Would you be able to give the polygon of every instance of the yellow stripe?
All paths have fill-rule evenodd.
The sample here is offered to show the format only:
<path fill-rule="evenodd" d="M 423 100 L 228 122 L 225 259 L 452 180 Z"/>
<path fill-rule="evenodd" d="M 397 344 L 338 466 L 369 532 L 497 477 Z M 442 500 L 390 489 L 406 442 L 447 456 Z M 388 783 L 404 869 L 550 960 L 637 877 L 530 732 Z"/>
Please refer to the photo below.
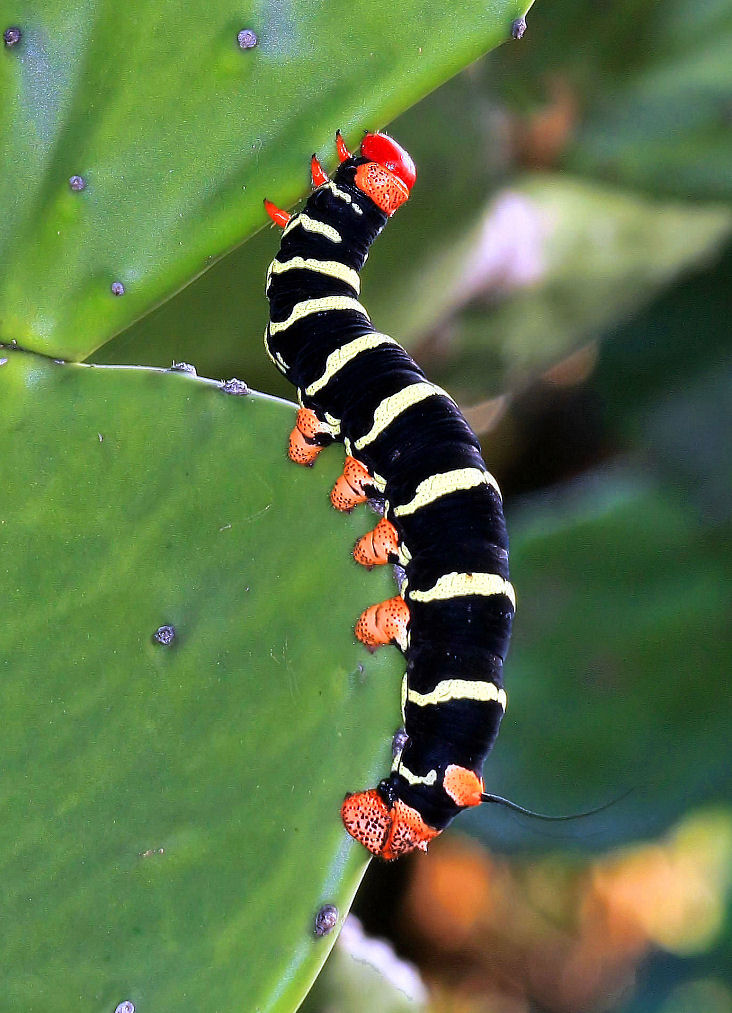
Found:
<path fill-rule="evenodd" d="M 360 290 L 360 279 L 358 273 L 353 269 L 338 261 L 322 261 L 312 258 L 304 258 L 297 256 L 285 262 L 274 260 L 270 265 L 267 275 L 267 289 L 273 274 L 279 274 L 294 269 L 305 269 L 337 279 L 350 286 L 358 294 Z"/>
<path fill-rule="evenodd" d="M 353 199 L 350 194 L 340 189 L 333 181 L 330 180 L 323 184 L 323 188 L 329 190 L 337 197 L 346 203 L 352 205 L 353 211 L 362 216 L 363 212 L 361 207 L 353 201 Z"/>
<path fill-rule="evenodd" d="M 307 231 L 319 234 L 335 243 L 340 243 L 342 240 L 340 233 L 333 227 L 325 223 L 312 218 L 304 213 L 300 213 L 292 218 L 286 227 L 283 232 L 283 238 L 289 234 L 295 227 L 299 226 Z"/>
<path fill-rule="evenodd" d="M 296 304 L 286 320 L 279 322 L 270 322 L 270 334 L 276 334 L 285 330 L 294 323 L 308 316 L 321 312 L 354 310 L 362 314 L 368 319 L 368 315 L 365 309 L 355 298 L 342 296 L 327 296 L 319 298 L 304 300 Z"/>
<path fill-rule="evenodd" d="M 306 393 L 309 397 L 314 395 L 329 383 L 332 378 L 345 366 L 363 352 L 385 344 L 397 345 L 393 338 L 377 332 L 361 336 L 345 344 L 330 354 L 326 361 L 323 374 L 306 389 Z"/>
<path fill-rule="evenodd" d="M 469 595 L 480 595 L 485 596 L 504 595 L 508 597 L 515 610 L 515 594 L 512 584 L 496 574 L 486 573 L 461 573 L 453 572 L 440 577 L 432 588 L 424 591 L 413 590 L 407 593 L 410 600 L 420 602 L 427 602 L 447 600 L 457 597 Z"/>
<path fill-rule="evenodd" d="M 430 693 L 421 694 L 415 690 L 407 689 L 407 701 L 418 706 L 438 705 L 453 700 L 459 700 L 464 699 L 485 702 L 496 701 L 505 711 L 507 700 L 505 690 L 490 682 L 455 679 L 441 681 Z"/>
<path fill-rule="evenodd" d="M 465 468 L 432 475 L 418 485 L 413 499 L 407 503 L 394 508 L 394 516 L 403 516 L 414 513 L 423 507 L 445 496 L 457 491 L 464 491 L 485 484 L 492 486 L 500 497 L 500 491 L 496 482 L 491 474 L 478 468 Z"/>
<path fill-rule="evenodd" d="M 408 691 L 408 678 L 406 672 L 402 678 L 401 687 L 401 691 L 400 706 L 403 725 L 405 722 L 405 713 Z M 392 769 L 395 769 L 394 765 Z"/>
<path fill-rule="evenodd" d="M 286 373 L 289 369 L 289 367 L 282 357 L 279 352 L 272 352 L 269 346 L 270 330 L 269 323 L 265 329 L 264 336 L 265 351 L 275 366 L 281 371 Z"/>
<path fill-rule="evenodd" d="M 429 771 L 427 775 L 421 776 L 412 773 L 407 767 L 400 763 L 396 769 L 411 785 L 425 784 L 426 785 L 433 785 L 437 783 L 437 771 L 433 769 Z"/>
<path fill-rule="evenodd" d="M 431 396 L 440 395 L 447 396 L 443 390 L 430 382 L 423 381 L 404 387 L 399 391 L 383 400 L 377 407 L 374 413 L 374 420 L 371 430 L 355 442 L 354 447 L 359 450 L 371 443 L 403 413 L 414 405 Z"/>

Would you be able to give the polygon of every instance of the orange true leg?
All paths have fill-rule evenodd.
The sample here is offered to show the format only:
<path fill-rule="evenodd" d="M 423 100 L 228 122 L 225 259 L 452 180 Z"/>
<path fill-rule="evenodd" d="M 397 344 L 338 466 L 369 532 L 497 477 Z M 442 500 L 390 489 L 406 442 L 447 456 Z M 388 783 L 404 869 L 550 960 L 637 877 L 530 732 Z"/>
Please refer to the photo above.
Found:
<path fill-rule="evenodd" d="M 356 544 L 353 551 L 354 559 L 360 564 L 369 568 L 378 565 L 398 562 L 398 534 L 393 524 L 385 518 L 382 518 L 373 530 L 362 536 Z"/>
<path fill-rule="evenodd" d="M 279 208 L 270 201 L 265 198 L 264 203 L 265 211 L 275 224 L 283 228 L 287 225 L 292 217 L 289 212 Z"/>
<path fill-rule="evenodd" d="M 311 158 L 311 175 L 314 187 L 317 187 L 327 182 L 329 178 L 327 174 L 321 165 L 316 155 L 314 153 Z"/>
<path fill-rule="evenodd" d="M 355 628 L 355 636 L 372 651 L 377 647 L 385 644 L 396 643 L 404 652 L 407 644 L 407 628 L 409 621 L 409 611 L 405 601 L 400 595 L 388 600 L 369 607 L 361 615 L 357 621 Z"/>
<path fill-rule="evenodd" d="M 298 411 L 296 425 L 290 434 L 288 452 L 290 460 L 302 465 L 311 466 L 326 444 L 317 438 L 328 437 L 327 443 L 333 439 L 330 429 L 317 417 L 316 413 L 309 409 L 302 408 Z"/>
<path fill-rule="evenodd" d="M 365 491 L 365 486 L 373 486 L 373 480 L 364 466 L 348 455 L 345 459 L 343 473 L 336 482 L 330 494 L 331 502 L 335 509 L 347 512 L 360 503 L 367 502 L 368 496 Z"/>
<path fill-rule="evenodd" d="M 341 134 L 341 130 L 336 130 L 336 144 L 338 157 L 340 162 L 343 162 L 351 157 L 351 153 L 346 146 Z"/>

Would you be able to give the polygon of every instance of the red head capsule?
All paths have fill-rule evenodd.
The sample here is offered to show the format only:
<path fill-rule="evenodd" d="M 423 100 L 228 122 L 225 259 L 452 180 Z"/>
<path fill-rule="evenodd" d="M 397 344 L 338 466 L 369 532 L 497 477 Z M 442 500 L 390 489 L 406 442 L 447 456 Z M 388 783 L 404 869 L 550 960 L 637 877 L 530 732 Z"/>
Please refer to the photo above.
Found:
<path fill-rule="evenodd" d="M 391 216 L 398 207 L 408 199 L 410 191 L 416 179 L 416 169 L 410 155 L 395 141 L 386 135 L 378 133 L 367 133 L 361 145 L 361 155 L 370 161 L 357 167 L 355 178 L 355 185 L 369 196 L 384 213 Z"/>
<path fill-rule="evenodd" d="M 411 190 L 416 180 L 416 168 L 411 157 L 402 146 L 392 138 L 384 134 L 378 133 L 367 133 L 363 139 L 361 146 L 361 152 L 362 156 L 386 168 L 400 179 L 405 185 L 408 191 Z"/>

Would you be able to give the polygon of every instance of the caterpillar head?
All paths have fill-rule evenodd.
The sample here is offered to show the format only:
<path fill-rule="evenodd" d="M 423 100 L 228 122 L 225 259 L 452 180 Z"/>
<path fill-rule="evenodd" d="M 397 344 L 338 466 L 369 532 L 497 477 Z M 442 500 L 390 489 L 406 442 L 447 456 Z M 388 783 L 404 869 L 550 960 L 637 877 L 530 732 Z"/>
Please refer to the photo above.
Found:
<path fill-rule="evenodd" d="M 375 855 L 387 861 L 391 861 L 416 849 L 427 851 L 428 842 L 441 832 L 428 826 L 416 810 L 397 799 L 390 808 L 375 788 L 366 791 L 347 795 L 341 808 L 341 815 L 346 829 L 351 836 Z"/>
<path fill-rule="evenodd" d="M 416 168 L 410 155 L 392 138 L 380 133 L 367 133 L 362 140 L 360 154 L 369 161 L 358 166 L 355 176 L 355 185 L 374 201 L 377 206 L 389 216 L 403 203 L 407 200 L 416 179 Z"/>

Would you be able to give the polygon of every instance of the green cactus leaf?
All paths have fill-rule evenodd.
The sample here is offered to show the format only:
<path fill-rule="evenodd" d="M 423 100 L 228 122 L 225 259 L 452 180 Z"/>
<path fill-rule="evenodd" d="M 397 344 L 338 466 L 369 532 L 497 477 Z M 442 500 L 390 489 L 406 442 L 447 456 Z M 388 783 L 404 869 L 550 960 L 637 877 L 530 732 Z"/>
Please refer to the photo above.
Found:
<path fill-rule="evenodd" d="M 0 347 L 0 424 L 4 436 L 0 490 L 0 598 L 3 604 L 0 696 L 4 732 L 0 740 L 0 866 L 3 882 L 3 1010 L 73 1008 L 81 1013 L 101 1013 L 129 999 L 139 1012 L 293 1010 L 308 989 L 338 932 L 316 939 L 312 923 L 321 904 L 335 904 L 343 918 L 367 863 L 366 852 L 346 836 L 337 811 L 345 791 L 373 785 L 389 768 L 390 736 L 399 722 L 399 680 L 404 661 L 394 649 L 370 654 L 353 638 L 352 621 L 367 604 L 394 594 L 390 572 L 362 572 L 348 550 L 373 516 L 363 509 L 343 517 L 331 509 L 326 493 L 343 460 L 336 448 L 326 451 L 312 471 L 291 465 L 284 450 L 294 408 L 268 397 L 227 395 L 219 384 L 186 373 L 66 364 Z M 154 641 L 154 632 L 170 624 L 177 634 L 169 646 Z"/>
<path fill-rule="evenodd" d="M 169 0 L 145 0 L 127 11 L 107 0 L 70 5 L 51 0 L 41 5 L 24 1 L 7 8 L 4 18 L 21 28 L 21 41 L 0 51 L 0 136 L 4 137 L 0 158 L 0 262 L 12 266 L 0 280 L 0 339 L 43 353 L 70 359 L 83 358 L 194 278 L 266 222 L 261 201 L 266 195 L 286 207 L 306 191 L 308 180 L 303 155 L 316 149 L 328 165 L 334 162 L 331 139 L 337 127 L 355 145 L 364 126 L 380 126 L 490 48 L 509 38 L 512 21 L 526 10 L 524 0 L 497 0 L 489 5 L 472 0 L 459 11 L 434 0 L 358 5 L 341 0 L 329 4 L 255 5 L 246 17 L 232 0 L 216 5 Z M 239 48 L 238 32 L 253 29 L 259 40 L 253 48 Z M 71 178 L 84 180 L 83 188 L 73 189 Z"/>

